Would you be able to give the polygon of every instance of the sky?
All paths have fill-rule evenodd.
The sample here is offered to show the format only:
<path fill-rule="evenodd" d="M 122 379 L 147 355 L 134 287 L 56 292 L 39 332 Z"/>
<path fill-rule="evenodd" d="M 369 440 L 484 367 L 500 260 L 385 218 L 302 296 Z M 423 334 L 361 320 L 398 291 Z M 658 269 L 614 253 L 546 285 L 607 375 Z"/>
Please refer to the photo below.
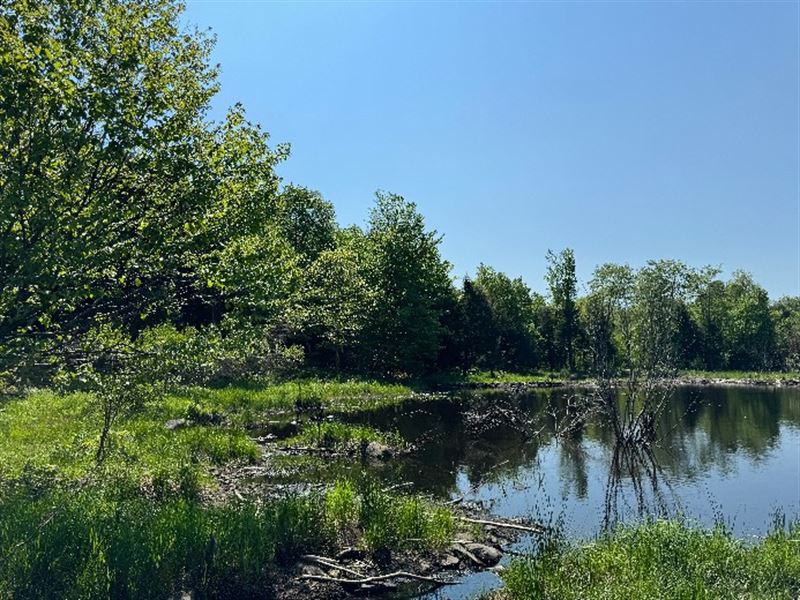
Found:
<path fill-rule="evenodd" d="M 221 91 L 214 101 L 212 116 L 220 119 L 228 106 L 241 101 L 250 119 L 261 124 L 275 143 L 290 142 L 292 156 L 278 168 L 283 180 L 316 189 L 335 205 L 340 223 L 364 225 L 377 189 L 397 193 L 416 203 L 429 226 L 443 235 L 442 252 L 457 278 L 474 272 L 480 262 L 522 278 L 535 290 L 543 292 L 547 249 L 574 248 L 580 281 L 587 282 L 595 266 L 608 261 L 638 265 L 655 258 L 677 258 L 695 266 L 719 265 L 726 276 L 736 269 L 748 270 L 775 297 L 800 294 L 800 4 L 793 2 L 280 2 L 188 0 L 184 21 L 218 36 L 212 59 L 221 64 Z"/>

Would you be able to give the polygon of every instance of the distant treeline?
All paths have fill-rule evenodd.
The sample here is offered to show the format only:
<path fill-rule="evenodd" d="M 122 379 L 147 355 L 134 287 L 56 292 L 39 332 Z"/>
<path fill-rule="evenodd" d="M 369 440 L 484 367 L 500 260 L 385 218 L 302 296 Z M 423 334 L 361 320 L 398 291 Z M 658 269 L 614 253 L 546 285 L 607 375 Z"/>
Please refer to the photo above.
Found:
<path fill-rule="evenodd" d="M 269 147 L 267 134 L 247 120 L 237 104 L 222 122 L 208 120 L 209 102 L 218 89 L 217 68 L 210 63 L 211 37 L 181 26 L 181 6 L 169 0 L 112 0 L 28 2 L 13 0 L 0 6 L 0 370 L 10 380 L 39 380 L 129 351 L 158 357 L 159 364 L 198 381 L 306 366 L 331 371 L 410 377 L 443 370 L 591 370 L 639 351 L 650 341 L 668 344 L 670 361 L 679 366 L 706 369 L 796 369 L 800 363 L 800 297 L 771 302 L 765 290 L 742 271 L 722 282 L 713 268 L 694 269 L 675 261 L 655 261 L 638 270 L 622 265 L 602 265 L 580 291 L 571 250 L 548 255 L 547 296 L 535 293 L 522 281 L 482 265 L 473 277 L 453 282 L 450 265 L 440 256 L 440 236 L 428 228 L 413 204 L 396 195 L 379 192 L 365 228 L 338 226 L 332 205 L 315 191 L 281 182 L 274 169 L 289 155 L 287 146 Z M 669 339 L 649 340 L 648 321 L 671 324 Z"/>

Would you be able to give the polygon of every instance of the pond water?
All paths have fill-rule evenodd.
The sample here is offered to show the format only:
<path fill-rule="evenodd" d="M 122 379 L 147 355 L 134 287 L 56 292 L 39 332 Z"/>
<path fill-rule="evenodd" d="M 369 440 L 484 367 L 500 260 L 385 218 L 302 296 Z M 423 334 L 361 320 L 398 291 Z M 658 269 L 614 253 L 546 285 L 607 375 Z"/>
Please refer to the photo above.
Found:
<path fill-rule="evenodd" d="M 585 539 L 597 535 L 607 523 L 634 521 L 649 516 L 681 516 L 704 527 L 723 522 L 741 538 L 764 534 L 780 514 L 789 519 L 800 517 L 800 389 L 683 387 L 676 390 L 656 421 L 657 440 L 648 458 L 615 455 L 616 439 L 606 420 L 596 417 L 568 435 L 559 435 L 574 399 L 588 391 L 557 389 L 515 394 L 496 392 L 459 393 L 436 402 L 410 403 L 383 412 L 362 415 L 359 419 L 381 428 L 395 429 L 417 446 L 412 456 L 387 464 L 391 480 L 411 482 L 415 491 L 480 503 L 492 514 L 503 517 L 527 517 L 559 526 L 568 537 Z M 463 598 L 496 585 L 496 575 L 483 573 L 466 578 L 461 585 L 442 590 L 436 598 Z M 521 540 L 521 548 L 533 541 Z"/>

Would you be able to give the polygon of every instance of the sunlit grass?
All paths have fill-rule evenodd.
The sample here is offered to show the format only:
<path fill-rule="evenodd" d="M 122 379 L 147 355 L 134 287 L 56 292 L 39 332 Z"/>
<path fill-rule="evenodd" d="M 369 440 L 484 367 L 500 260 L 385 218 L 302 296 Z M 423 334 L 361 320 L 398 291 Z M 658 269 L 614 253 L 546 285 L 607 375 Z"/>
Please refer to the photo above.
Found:
<path fill-rule="evenodd" d="M 681 375 L 694 378 L 744 380 L 771 381 L 791 379 L 794 380 L 800 379 L 800 372 L 758 371 L 714 371 L 692 370 L 681 371 Z"/>
<path fill-rule="evenodd" d="M 77 478 L 96 468 L 95 458 L 102 422 L 100 408 L 91 395 L 78 393 L 61 395 L 48 391 L 34 391 L 21 398 L 7 401 L 0 412 L 0 479 L 18 477 L 24 470 L 51 471 L 67 479 Z M 185 416 L 185 408 L 181 403 L 165 402 L 146 406 L 133 417 L 120 419 L 112 428 L 109 441 L 110 453 L 101 468 L 105 471 L 120 471 L 131 477 L 148 478 L 168 477 L 188 468 L 202 469 L 205 464 L 221 464 L 232 459 L 255 460 L 259 455 L 258 447 L 241 429 L 230 427 L 187 426 L 173 430 L 166 429 L 166 420 Z"/>
<path fill-rule="evenodd" d="M 506 587 L 501 596 L 509 600 L 558 599 L 681 599 L 796 598 L 800 590 L 800 526 L 787 531 L 779 527 L 758 543 L 745 543 L 720 529 L 705 531 L 672 521 L 659 521 L 635 526 L 622 527 L 590 544 L 581 546 L 553 544 L 532 558 L 516 560 L 501 574 Z"/>
<path fill-rule="evenodd" d="M 38 482 L 0 485 L 0 598 L 168 598 L 182 590 L 192 590 L 197 596 L 219 598 L 268 597 L 279 568 L 293 567 L 300 556 L 307 553 L 330 554 L 346 545 L 363 548 L 366 552 L 394 551 L 407 547 L 424 550 L 440 548 L 453 538 L 455 520 L 449 510 L 413 497 L 397 496 L 370 480 L 338 482 L 327 494 L 289 497 L 264 503 L 239 502 L 220 506 L 206 506 L 180 490 L 150 499 L 133 490 L 110 485 L 79 489 L 49 488 L 42 492 Z"/>
<path fill-rule="evenodd" d="M 394 403 L 411 395 L 413 391 L 408 386 L 392 383 L 358 380 L 346 380 L 342 381 L 310 379 L 251 386 L 236 386 L 220 388 L 193 388 L 172 397 L 173 402 L 198 402 L 214 410 L 243 415 L 275 411 L 293 411 L 297 401 L 318 400 L 326 409 L 344 412 L 369 408 Z"/>
<path fill-rule="evenodd" d="M 481 371 L 467 374 L 467 381 L 471 383 L 540 383 L 568 380 L 570 375 L 558 372 L 517 373 L 502 371 L 497 371 L 493 373 L 486 371 Z"/>

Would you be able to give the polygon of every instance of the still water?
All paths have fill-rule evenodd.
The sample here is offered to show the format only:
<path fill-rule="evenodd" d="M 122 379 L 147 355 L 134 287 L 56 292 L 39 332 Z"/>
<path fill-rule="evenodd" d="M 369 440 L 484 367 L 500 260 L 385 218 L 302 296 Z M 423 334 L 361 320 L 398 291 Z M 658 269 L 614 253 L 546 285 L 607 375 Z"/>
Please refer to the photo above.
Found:
<path fill-rule="evenodd" d="M 800 517 L 800 389 L 742 388 L 738 387 L 696 388 L 678 388 L 656 419 L 657 440 L 649 457 L 615 457 L 616 438 L 605 419 L 596 416 L 568 435 L 559 435 L 575 398 L 590 391 L 556 389 L 517 394 L 493 392 L 455 394 L 438 402 L 410 403 L 380 413 L 361 416 L 376 427 L 395 429 L 416 445 L 416 452 L 387 466 L 391 480 L 411 482 L 417 491 L 480 503 L 492 514 L 503 517 L 529 517 L 560 527 L 569 538 L 593 538 L 607 524 L 656 516 L 676 516 L 707 527 L 723 522 L 740 538 L 762 535 L 781 514 L 790 519 Z M 463 598 L 496 584 L 495 575 L 485 573 L 467 578 L 462 585 L 442 591 L 442 598 Z M 520 550 L 532 542 L 522 540 Z"/>

